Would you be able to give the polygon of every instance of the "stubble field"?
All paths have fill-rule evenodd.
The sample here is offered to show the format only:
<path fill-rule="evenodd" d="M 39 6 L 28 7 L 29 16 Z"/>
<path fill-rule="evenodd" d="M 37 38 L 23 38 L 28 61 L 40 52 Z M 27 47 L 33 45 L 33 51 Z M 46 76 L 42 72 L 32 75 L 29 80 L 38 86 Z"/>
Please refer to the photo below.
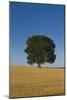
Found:
<path fill-rule="evenodd" d="M 25 66 L 11 66 L 10 69 L 10 88 L 9 90 L 10 94 L 10 98 L 23 97 L 39 96 L 45 96 L 60 95 L 64 95 L 64 68 L 37 68 L 30 66 L 32 67 L 27 66 L 29 67 Z"/>

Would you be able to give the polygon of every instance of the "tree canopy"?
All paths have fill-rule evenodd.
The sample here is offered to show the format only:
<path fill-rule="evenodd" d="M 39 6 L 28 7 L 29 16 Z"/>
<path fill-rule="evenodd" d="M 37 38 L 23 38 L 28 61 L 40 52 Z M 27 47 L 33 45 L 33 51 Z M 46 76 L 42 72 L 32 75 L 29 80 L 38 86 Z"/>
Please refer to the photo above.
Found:
<path fill-rule="evenodd" d="M 34 63 L 38 64 L 38 67 L 41 68 L 41 64 L 49 63 L 53 63 L 54 62 L 56 58 L 55 51 L 55 45 L 53 40 L 46 36 L 42 35 L 34 35 L 36 36 L 28 37 L 28 38 L 26 42 L 27 46 L 25 50 L 25 51 L 27 54 L 27 63 L 31 64 L 32 66 Z"/>

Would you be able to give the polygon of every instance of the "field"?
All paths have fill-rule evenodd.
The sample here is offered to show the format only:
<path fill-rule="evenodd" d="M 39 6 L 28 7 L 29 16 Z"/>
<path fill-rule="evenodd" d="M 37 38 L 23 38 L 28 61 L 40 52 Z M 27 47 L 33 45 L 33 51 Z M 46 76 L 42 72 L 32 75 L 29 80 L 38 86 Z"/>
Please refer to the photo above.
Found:
<path fill-rule="evenodd" d="M 10 94 L 10 98 L 23 97 L 39 96 L 45 96 L 60 95 L 64 95 L 64 68 L 36 68 L 35 66 L 35 68 L 31 66 L 32 67 L 27 66 L 29 67 L 23 66 L 11 66 L 10 69 L 10 91 L 9 89 Z"/>

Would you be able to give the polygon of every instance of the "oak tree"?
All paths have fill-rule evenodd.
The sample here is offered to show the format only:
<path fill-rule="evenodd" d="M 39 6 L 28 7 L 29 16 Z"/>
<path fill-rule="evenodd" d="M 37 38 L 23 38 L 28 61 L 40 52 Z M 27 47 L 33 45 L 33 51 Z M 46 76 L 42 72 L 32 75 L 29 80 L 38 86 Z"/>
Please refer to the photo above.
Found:
<path fill-rule="evenodd" d="M 41 68 L 41 64 L 49 63 L 53 63 L 54 62 L 56 58 L 55 51 L 55 46 L 54 41 L 50 38 L 46 36 L 42 35 L 34 35 L 36 36 L 28 37 L 28 38 L 26 42 L 27 46 L 25 50 L 25 51 L 27 54 L 27 59 L 28 61 L 26 62 L 32 65 L 35 63 L 38 64 L 38 68 Z"/>

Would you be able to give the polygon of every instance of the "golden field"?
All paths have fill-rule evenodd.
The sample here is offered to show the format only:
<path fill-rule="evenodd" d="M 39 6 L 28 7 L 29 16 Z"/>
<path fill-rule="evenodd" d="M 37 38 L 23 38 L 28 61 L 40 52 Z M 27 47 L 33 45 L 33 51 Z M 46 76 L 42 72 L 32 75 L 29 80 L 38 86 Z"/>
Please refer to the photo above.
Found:
<path fill-rule="evenodd" d="M 34 67 L 30 66 L 32 67 L 27 66 L 29 67 L 25 66 L 11 66 L 10 69 L 10 88 L 9 90 L 10 94 L 10 98 L 23 97 L 39 96 L 45 96 L 60 95 L 64 95 L 64 69 L 62 68 L 38 68 Z"/>

